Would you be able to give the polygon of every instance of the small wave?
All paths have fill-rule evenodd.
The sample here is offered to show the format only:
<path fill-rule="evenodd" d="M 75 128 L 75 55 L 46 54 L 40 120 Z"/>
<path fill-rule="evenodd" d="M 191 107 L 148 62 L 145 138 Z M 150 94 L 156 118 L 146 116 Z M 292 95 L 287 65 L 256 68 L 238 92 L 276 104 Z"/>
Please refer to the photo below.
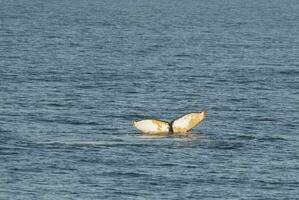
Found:
<path fill-rule="evenodd" d="M 99 146 L 105 146 L 109 145 L 122 144 L 121 142 L 99 141 L 51 141 L 47 142 L 40 142 L 36 144 L 47 145 L 84 145 L 88 146 L 92 145 Z"/>
<path fill-rule="evenodd" d="M 192 55 L 186 54 L 176 54 L 175 57 L 190 57 Z"/>
<path fill-rule="evenodd" d="M 252 135 L 241 135 L 237 136 L 237 139 L 246 140 L 252 140 L 256 139 L 256 137 Z"/>
<path fill-rule="evenodd" d="M 287 141 L 287 139 L 281 137 L 275 136 L 266 136 L 256 139 L 261 142 L 265 142 L 263 141 L 268 142 L 272 142 L 283 141 Z"/>
<path fill-rule="evenodd" d="M 280 74 L 287 75 L 293 75 L 294 76 L 299 74 L 299 71 L 297 70 L 285 70 L 277 72 Z"/>
<path fill-rule="evenodd" d="M 115 177 L 129 177 L 127 178 L 131 177 L 133 178 L 144 177 L 150 177 L 150 175 L 149 174 L 134 172 L 124 172 L 116 171 L 113 171 L 109 172 L 104 172 L 101 174 L 102 176 Z"/>
<path fill-rule="evenodd" d="M 78 125 L 86 125 L 95 126 L 100 124 L 96 122 L 86 122 L 77 120 L 67 119 L 54 119 L 38 118 L 40 119 L 35 119 L 42 122 L 56 123 L 63 124 Z"/>
<path fill-rule="evenodd" d="M 158 144 L 147 143 L 143 143 L 141 140 L 140 142 L 136 141 L 121 141 L 123 142 L 117 141 L 50 141 L 48 142 L 43 142 L 35 143 L 36 145 L 46 147 L 44 148 L 57 149 L 66 149 L 73 148 L 71 149 L 91 148 L 114 148 L 130 146 L 133 147 L 137 147 L 154 146 Z"/>
<path fill-rule="evenodd" d="M 223 140 L 224 141 L 214 140 L 216 141 L 211 141 L 205 146 L 208 148 L 216 149 L 227 150 L 233 150 L 242 148 L 244 144 L 240 142 L 227 141 Z"/>

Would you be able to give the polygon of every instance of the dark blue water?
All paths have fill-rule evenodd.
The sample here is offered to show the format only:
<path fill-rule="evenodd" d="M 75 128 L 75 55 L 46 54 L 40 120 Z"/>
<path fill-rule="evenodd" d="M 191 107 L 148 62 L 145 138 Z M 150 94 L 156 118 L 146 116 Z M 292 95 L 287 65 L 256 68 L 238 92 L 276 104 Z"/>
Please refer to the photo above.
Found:
<path fill-rule="evenodd" d="M 299 199 L 299 193 L 299 33 L 299 2 L 294 0 L 280 1 L 250 1 L 234 0 L 228 1 L 128 0 L 120 1 L 74 0 L 44 1 L 38 0 L 0 1 L 0 200 L 61 199 L 277 199 Z M 193 130 L 192 137 L 175 137 L 153 138 L 142 137 L 131 125 L 131 120 L 149 117 L 171 120 L 186 112 L 199 111 L 205 108 L 209 109 L 207 119 Z"/>

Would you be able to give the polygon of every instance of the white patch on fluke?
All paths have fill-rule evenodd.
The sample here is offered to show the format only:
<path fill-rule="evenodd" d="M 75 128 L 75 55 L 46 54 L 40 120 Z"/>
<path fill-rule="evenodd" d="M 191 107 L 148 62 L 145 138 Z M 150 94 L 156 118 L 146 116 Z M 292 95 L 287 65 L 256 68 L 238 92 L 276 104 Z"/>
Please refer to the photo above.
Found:
<path fill-rule="evenodd" d="M 133 126 L 134 126 L 141 131 L 145 133 L 152 134 L 158 134 L 169 133 L 170 129 L 170 127 L 169 123 L 163 121 L 152 119 L 146 119 L 148 120 L 133 121 Z"/>
<path fill-rule="evenodd" d="M 204 112 L 195 112 L 186 114 L 178 118 L 172 122 L 172 128 L 174 133 L 185 133 L 190 130 L 198 124 L 204 119 L 206 112 L 207 111 L 202 111 Z"/>
<path fill-rule="evenodd" d="M 173 122 L 173 126 L 177 127 L 178 128 L 184 128 L 188 126 L 190 121 L 191 121 L 191 117 L 190 115 L 186 115 L 178 119 Z"/>

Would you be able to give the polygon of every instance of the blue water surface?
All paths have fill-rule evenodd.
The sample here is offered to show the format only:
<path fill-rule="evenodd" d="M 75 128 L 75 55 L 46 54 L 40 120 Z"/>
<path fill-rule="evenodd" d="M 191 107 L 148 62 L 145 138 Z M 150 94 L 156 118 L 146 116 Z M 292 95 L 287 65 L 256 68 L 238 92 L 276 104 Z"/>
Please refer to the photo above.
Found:
<path fill-rule="evenodd" d="M 269 199 L 286 200 L 299 198 L 299 26 L 299 1 L 293 0 L 247 1 L 239 0 L 213 1 L 177 0 L 55 0 L 51 1 L 35 0 L 0 1 L 0 200 L 79 199 L 230 199 Z M 183 113 L 208 109 L 208 115 L 204 122 L 195 128 L 189 137 L 166 137 L 154 138 L 141 136 L 131 125 L 131 120 L 153 117 L 170 121 Z"/>

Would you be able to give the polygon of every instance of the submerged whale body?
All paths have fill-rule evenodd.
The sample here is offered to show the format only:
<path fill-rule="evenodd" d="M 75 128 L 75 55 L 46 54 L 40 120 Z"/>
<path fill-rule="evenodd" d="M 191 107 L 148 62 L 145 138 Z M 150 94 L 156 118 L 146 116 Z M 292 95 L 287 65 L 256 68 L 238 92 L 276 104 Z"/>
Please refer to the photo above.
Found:
<path fill-rule="evenodd" d="M 199 112 L 193 112 L 185 114 L 181 116 L 169 123 L 169 122 L 156 119 L 134 120 L 133 121 L 133 126 L 139 130 L 143 133 L 150 134 L 170 134 L 185 133 L 193 128 L 201 122 L 204 118 L 206 114 L 206 111 L 203 111 Z"/>

